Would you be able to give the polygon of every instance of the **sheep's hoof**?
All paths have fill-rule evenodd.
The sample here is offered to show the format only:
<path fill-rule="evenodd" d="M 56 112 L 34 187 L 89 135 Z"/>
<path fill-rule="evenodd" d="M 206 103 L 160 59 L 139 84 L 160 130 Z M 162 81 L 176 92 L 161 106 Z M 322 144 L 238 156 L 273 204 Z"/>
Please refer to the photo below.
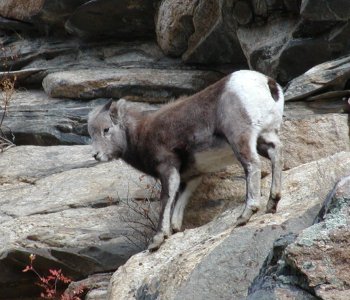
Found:
<path fill-rule="evenodd" d="M 281 195 L 282 194 L 278 193 L 274 196 L 272 194 L 269 199 L 266 206 L 266 213 L 276 213 L 277 209 L 277 205 L 280 199 L 281 199 Z"/>
<path fill-rule="evenodd" d="M 252 207 L 250 208 L 245 208 L 242 214 L 239 216 L 234 225 L 234 227 L 237 227 L 245 225 L 250 219 L 252 215 L 256 213 L 259 209 L 258 207 Z"/>
<path fill-rule="evenodd" d="M 154 251 L 158 250 L 162 243 L 164 242 L 165 238 L 164 233 L 160 232 L 161 233 L 158 233 L 153 237 L 151 242 L 148 247 L 149 252 L 150 251 Z"/>
<path fill-rule="evenodd" d="M 177 224 L 173 223 L 171 226 L 172 230 L 172 233 L 176 233 L 181 231 L 181 224 L 180 226 Z"/>
<path fill-rule="evenodd" d="M 172 230 L 173 234 L 180 232 L 181 232 L 181 228 L 176 227 L 172 227 Z"/>
<path fill-rule="evenodd" d="M 276 210 L 277 206 L 269 208 L 266 209 L 266 213 L 270 213 L 275 214 L 276 212 Z"/>
<path fill-rule="evenodd" d="M 276 213 L 277 208 L 277 204 L 278 202 L 272 199 L 269 199 L 268 203 L 267 204 L 265 212 L 268 213 L 272 213 L 272 214 Z"/>
<path fill-rule="evenodd" d="M 241 216 L 236 220 L 235 224 L 234 222 L 234 227 L 238 227 L 243 226 L 250 220 L 246 218 L 245 218 Z"/>

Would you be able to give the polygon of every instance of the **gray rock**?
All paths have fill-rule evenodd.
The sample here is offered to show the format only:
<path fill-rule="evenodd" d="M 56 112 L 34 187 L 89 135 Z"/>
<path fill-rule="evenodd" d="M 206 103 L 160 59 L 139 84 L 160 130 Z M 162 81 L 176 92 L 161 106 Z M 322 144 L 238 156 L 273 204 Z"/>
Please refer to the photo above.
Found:
<path fill-rule="evenodd" d="M 154 36 L 154 25 L 155 5 L 157 1 L 153 1 L 107 0 L 96 0 L 94 1 L 89 1 L 76 9 L 65 24 L 66 29 L 70 32 L 84 38 L 91 38 L 120 37 L 125 39 L 150 37 Z"/>
<path fill-rule="evenodd" d="M 235 20 L 231 17 L 234 9 L 232 1 L 221 0 L 219 1 L 178 1 L 162 1 L 157 12 L 156 23 L 156 27 L 157 41 L 165 54 L 178 57 L 182 55 L 182 59 L 188 63 L 214 64 L 233 63 L 237 66 L 246 66 L 246 60 L 237 39 L 236 34 Z"/>
<path fill-rule="evenodd" d="M 77 39 L 48 38 L 34 37 L 23 39 L 12 37 L 7 44 L 9 50 L 0 52 L 1 70 L 10 75 L 12 74 L 18 76 L 18 82 L 19 86 L 41 86 L 42 81 L 45 76 L 50 73 L 65 70 L 118 67 L 119 68 L 138 68 L 173 69 L 189 69 L 189 67 L 183 65 L 179 59 L 172 59 L 165 57 L 156 43 L 152 41 L 137 42 L 137 41 L 110 43 L 102 42 L 98 43 L 94 42 L 84 42 Z M 32 74 L 35 70 L 38 74 Z M 25 76 L 18 75 L 19 72 Z"/>
<path fill-rule="evenodd" d="M 16 147 L 2 156 L 0 161 L 1 177 L 1 184 L 13 184 L 19 180 L 24 179 L 29 182 L 33 183 L 37 180 L 54 174 L 67 171 L 73 169 L 87 168 L 97 165 L 97 162 L 92 157 L 92 149 L 88 146 L 76 146 L 73 148 L 69 146 L 58 146 L 45 148 L 33 146 L 27 146 L 25 147 Z M 9 162 L 17 162 L 9 167 Z M 67 153 L 70 153 L 69 158 L 67 157 Z M 45 163 L 41 163 L 42 160 Z"/>
<path fill-rule="evenodd" d="M 87 130 L 87 117 L 90 110 L 94 107 L 108 101 L 102 99 L 89 102 L 55 99 L 50 98 L 42 91 L 32 91 L 16 92 L 10 101 L 9 111 L 4 121 L 5 131 L 10 138 L 15 137 L 14 142 L 19 145 L 43 145 L 74 144 L 87 144 L 90 140 Z"/>
<path fill-rule="evenodd" d="M 1 79 L 2 78 L 7 78 L 11 80 L 11 81 L 15 81 L 16 87 L 19 85 L 23 86 L 24 85 L 30 85 L 34 84 L 35 85 L 38 81 L 41 82 L 41 81 L 47 74 L 46 70 L 45 69 L 37 68 L 27 68 L 29 69 L 25 69 L 16 71 L 8 71 L 0 72 Z"/>
<path fill-rule="evenodd" d="M 286 236 L 282 239 L 276 241 L 258 276 L 250 287 L 247 299 L 251 300 L 260 299 L 285 299 L 286 295 L 290 299 L 347 299 L 349 295 L 349 272 L 345 262 L 349 255 L 349 237 L 350 177 L 348 176 L 339 181 L 328 196 L 316 220 L 316 224 L 304 230 L 297 236 Z"/>
<path fill-rule="evenodd" d="M 238 24 L 243 25 L 247 25 L 252 22 L 253 18 L 253 12 L 250 5 L 246 2 L 242 1 L 237 1 L 234 6 L 233 13 L 234 18 L 237 20 Z M 262 6 L 258 6 L 259 8 L 263 8 Z M 263 9 L 258 12 L 262 12 Z"/>
<path fill-rule="evenodd" d="M 148 102 L 163 102 L 172 97 L 176 97 L 186 94 L 192 94 L 200 90 L 213 83 L 222 77 L 218 72 L 193 70 L 175 70 L 135 69 L 106 69 L 92 69 L 88 72 L 84 70 L 66 71 L 49 74 L 43 81 L 43 86 L 46 93 L 52 97 L 57 97 L 81 99 L 89 99 L 106 97 L 117 98 L 124 98 L 132 100 Z"/>
<path fill-rule="evenodd" d="M 94 107 L 106 103 L 109 99 L 99 99 L 88 101 L 73 100 L 50 98 L 45 92 L 37 90 L 31 90 L 29 91 L 16 91 L 11 98 L 7 113 L 4 121 L 2 129 L 9 139 L 18 145 L 44 145 L 48 146 L 57 145 L 87 144 L 91 141 L 87 131 L 87 118 L 89 113 Z M 138 104 L 146 107 L 146 104 Z M 0 108 L 0 113 L 2 116 L 2 111 Z"/>
<path fill-rule="evenodd" d="M 300 10 L 300 13 L 303 18 L 315 21 L 330 21 L 328 20 L 337 21 L 346 21 L 350 19 L 350 7 L 349 3 L 344 0 L 322 0 L 321 2 L 316 0 L 307 0 L 302 2 Z"/>
<path fill-rule="evenodd" d="M 6 49 L 0 53 L 1 65 L 1 71 L 18 71 L 25 67 L 29 69 L 48 69 L 62 68 L 62 64 L 67 62 L 67 57 L 72 60 L 75 54 L 75 57 L 79 50 L 79 44 L 77 40 L 70 39 L 50 38 L 32 38 L 22 39 L 12 36 L 10 41 L 8 41 Z M 58 66 L 53 59 L 61 55 L 61 66 Z M 47 64 L 31 64 L 35 61 L 45 61 Z"/>
<path fill-rule="evenodd" d="M 42 35 L 62 35 L 68 32 L 85 38 L 87 37 L 92 38 L 121 37 L 125 39 L 130 39 L 130 36 L 135 37 L 154 37 L 154 23 L 155 7 L 156 1 L 140 1 L 138 2 L 126 0 L 121 1 L 109 0 L 87 1 L 89 0 L 55 0 L 51 1 L 41 0 L 17 1 L 14 5 L 13 1 L 3 0 L 0 5 L 0 15 L 9 20 L 14 20 L 20 23 L 33 25 L 25 27 L 25 26 L 18 27 L 25 32 L 33 31 L 33 27 Z"/>
<path fill-rule="evenodd" d="M 310 110 L 309 116 L 306 109 L 299 110 L 295 107 L 291 108 L 287 108 L 285 112 L 286 116 L 283 122 L 281 132 L 281 140 L 283 144 L 284 168 L 289 169 L 305 163 L 327 157 L 341 151 L 350 151 L 350 145 L 349 128 L 348 119 L 348 115 L 344 114 L 315 114 Z"/>
<path fill-rule="evenodd" d="M 320 208 L 323 201 L 331 187 L 337 179 L 348 173 L 350 169 L 350 152 L 343 152 L 330 157 L 295 168 L 284 172 L 283 196 L 275 215 L 263 215 L 255 216 L 246 226 L 234 229 L 231 227 L 239 213 L 241 208 L 226 213 L 206 226 L 176 234 L 169 238 L 159 250 L 153 253 L 143 252 L 135 255 L 113 275 L 109 289 L 109 299 L 158 299 L 182 299 L 186 298 L 199 299 L 241 299 L 247 296 L 247 288 L 257 273 L 269 251 L 274 240 L 285 233 L 292 232 L 296 233 L 311 225 Z M 267 187 L 263 193 L 266 197 Z"/>
<path fill-rule="evenodd" d="M 59 31 L 61 34 L 64 30 L 63 24 L 70 14 L 72 14 L 77 7 L 85 2 L 89 0 L 49 0 L 51 1 L 43 0 L 14 1 L 3 0 L 0 5 L 0 15 L 10 20 L 16 20 L 22 23 L 33 25 L 30 27 L 25 27 L 19 28 L 25 32 L 33 31 L 33 27 L 42 34 L 49 35 L 47 34 L 56 35 Z"/>
<path fill-rule="evenodd" d="M 349 37 L 350 27 L 348 22 L 326 21 L 312 21 L 300 17 L 298 25 L 295 29 L 293 36 L 285 46 L 285 50 L 281 53 L 280 62 L 280 79 L 286 82 L 303 73 L 318 64 L 331 60 L 336 59 L 348 54 L 350 45 L 347 36 Z M 287 69 L 289 72 L 289 79 L 287 75 Z M 300 62 L 302 57 L 302 64 Z"/>
<path fill-rule="evenodd" d="M 152 202 L 155 193 L 149 189 L 155 185 L 154 179 L 146 177 L 119 161 L 96 165 L 91 155 L 91 148 L 87 146 L 27 147 L 23 146 L 11 149 L 0 155 L 0 266 L 1 270 L 0 279 L 1 299 L 8 299 L 15 296 L 32 295 L 31 287 L 35 278 L 29 274 L 20 272 L 29 262 L 29 254 L 36 254 L 35 268 L 42 274 L 51 269 L 62 269 L 64 274 L 74 279 L 86 277 L 90 274 L 114 270 L 134 253 L 142 249 L 150 236 L 150 228 L 142 227 L 141 235 L 137 236 L 135 229 L 139 228 L 138 222 L 147 222 L 145 215 L 141 216 L 137 209 L 149 209 L 149 216 L 156 216 L 159 202 Z M 136 202 L 128 202 L 132 199 L 145 200 Z"/>
<path fill-rule="evenodd" d="M 315 295 L 321 299 L 347 299 L 350 293 L 349 284 L 349 272 L 346 261 L 349 258 L 350 240 L 350 178 L 349 176 L 340 181 L 332 192 L 322 215 L 323 222 L 316 224 L 311 227 L 304 230 L 300 233 L 295 242 L 287 247 L 285 253 L 285 259 L 288 265 L 302 275 L 306 280 L 308 287 Z"/>
<path fill-rule="evenodd" d="M 237 35 L 242 47 L 244 53 L 248 60 L 249 66 L 281 81 L 281 76 L 277 73 L 281 71 L 278 64 L 280 64 L 279 59 L 289 42 L 298 24 L 298 19 L 294 18 L 285 18 L 283 19 L 275 19 L 261 26 L 256 26 L 252 28 L 248 27 L 239 27 L 237 30 Z M 290 75 L 287 69 L 288 77 Z M 285 78 L 282 82 L 287 80 Z"/>
<path fill-rule="evenodd" d="M 293 100 L 298 100 L 309 97 L 309 96 L 322 93 L 323 92 L 331 90 L 340 90 L 344 89 L 346 84 L 350 77 L 349 64 L 350 66 L 350 56 L 346 56 L 336 60 L 323 63 L 312 68 L 302 75 L 294 79 L 289 83 L 285 92 L 285 97 L 286 101 Z"/>
<path fill-rule="evenodd" d="M 198 3 L 192 0 L 182 1 L 166 0 L 162 1 L 158 9 L 156 20 L 156 29 L 157 41 L 163 52 L 167 55 L 180 57 L 187 49 L 189 37 L 193 34 L 194 30 L 193 21 L 193 15 Z"/>
<path fill-rule="evenodd" d="M 305 19 L 297 15 L 293 15 L 288 17 L 276 16 L 273 12 L 269 17 L 267 22 L 260 24 L 256 22 L 251 26 L 240 26 L 237 30 L 237 35 L 250 67 L 260 71 L 273 77 L 282 83 L 286 83 L 316 65 L 348 54 L 350 47 L 347 37 L 349 36 L 350 26 L 348 23 L 334 21 L 316 21 Z"/>
<path fill-rule="evenodd" d="M 74 292 L 77 288 L 82 287 L 83 287 L 88 291 L 85 297 L 85 300 L 99 300 L 106 299 L 107 295 L 107 290 L 110 279 L 112 275 L 112 273 L 104 273 L 100 274 L 96 274 L 92 275 L 85 279 L 75 282 L 71 283 L 65 292 L 67 294 L 71 296 L 74 296 Z"/>
<path fill-rule="evenodd" d="M 12 2 L 14 1 L 8 1 L 6 0 L 1 2 L 0 7 L 0 12 L 1 16 L 11 19 L 13 19 L 21 21 L 28 21 L 32 16 L 37 14 L 40 10 L 42 7 L 45 0 L 38 0 L 40 1 L 30 0 L 25 2 L 19 1 L 16 3 Z"/>
<path fill-rule="evenodd" d="M 246 61 L 236 34 L 236 22 L 232 15 L 234 3 L 232 1 L 221 0 L 217 1 L 199 1 L 194 12 L 193 19 L 192 18 L 193 25 L 189 22 L 187 23 L 194 27 L 194 31 L 188 40 L 188 47 L 182 58 L 185 62 L 192 63 L 210 64 L 217 63 L 231 63 L 238 67 L 246 67 Z"/>
<path fill-rule="evenodd" d="M 12 19 L 8 19 L 3 17 L 0 17 L 0 28 L 7 31 L 15 30 L 16 31 L 33 31 L 35 30 L 33 26 L 30 24 L 18 21 Z"/>
<path fill-rule="evenodd" d="M 259 275 L 255 278 L 248 291 L 247 300 L 281 300 L 287 298 L 287 299 L 304 300 L 312 300 L 317 298 L 305 290 L 305 287 L 301 288 L 296 285 L 292 285 L 284 282 L 277 278 L 285 278 L 290 277 L 296 279 L 283 261 L 283 252 L 288 245 L 294 242 L 296 238 L 296 234 L 287 234 L 278 239 L 274 242 L 273 247 L 260 270 Z"/>
<path fill-rule="evenodd" d="M 118 195 L 119 199 L 136 198 L 146 198 L 142 193 L 142 188 L 150 183 L 145 179 L 145 184 L 138 183 L 138 178 L 142 175 L 120 161 L 97 165 L 92 156 L 90 146 L 78 146 L 74 147 L 60 146 L 48 148 L 29 146 L 13 148 L 1 155 L 1 164 L 2 168 L 1 175 L 4 187 L 1 191 L 1 210 L 3 214 L 13 217 L 26 216 L 36 214 L 45 214 L 71 208 L 81 208 L 102 205 L 108 206 L 109 196 Z M 23 183 L 22 187 L 12 194 L 8 194 L 17 182 Z M 15 160 L 23 164 L 9 169 L 9 163 Z M 72 160 L 68 154 L 72 152 Z M 22 210 L 17 210 L 19 205 Z"/>

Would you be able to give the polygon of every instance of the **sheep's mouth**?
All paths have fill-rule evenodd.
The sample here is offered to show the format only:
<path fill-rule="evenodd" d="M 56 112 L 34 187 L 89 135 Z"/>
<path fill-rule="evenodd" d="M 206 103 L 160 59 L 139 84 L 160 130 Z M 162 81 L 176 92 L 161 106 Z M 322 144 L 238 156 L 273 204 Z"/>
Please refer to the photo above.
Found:
<path fill-rule="evenodd" d="M 113 157 L 111 157 L 105 154 L 98 153 L 94 155 L 95 160 L 99 162 L 107 162 L 113 159 Z"/>

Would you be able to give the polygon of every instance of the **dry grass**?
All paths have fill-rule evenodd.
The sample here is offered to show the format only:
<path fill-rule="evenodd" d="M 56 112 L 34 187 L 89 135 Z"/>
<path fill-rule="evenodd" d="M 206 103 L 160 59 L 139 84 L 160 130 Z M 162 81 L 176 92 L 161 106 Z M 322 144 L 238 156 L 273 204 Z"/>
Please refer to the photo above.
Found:
<path fill-rule="evenodd" d="M 156 203 L 153 201 L 160 198 L 160 183 L 157 181 L 153 184 L 146 185 L 147 195 L 144 199 L 133 199 L 128 197 L 126 200 L 119 199 L 119 203 L 126 208 L 127 213 L 120 217 L 121 219 L 132 231 L 124 235 L 125 238 L 135 249 L 142 250 L 146 249 L 157 229 L 159 214 Z M 140 183 L 145 179 L 143 174 L 139 179 Z"/>
<path fill-rule="evenodd" d="M 16 91 L 15 87 L 16 81 L 16 76 L 12 76 L 10 72 L 11 68 L 8 64 L 8 60 L 6 58 L 3 62 L 3 69 L 8 70 L 1 73 L 0 82 L 0 152 L 3 152 L 8 149 L 14 146 L 14 137 L 10 129 L 5 126 L 4 123 L 5 118 L 8 113 L 10 103 Z M 3 57 L 11 59 L 11 60 L 16 59 L 16 56 L 8 53 L 11 50 L 2 46 L 0 49 L 3 53 Z M 11 136 L 12 141 L 7 137 Z"/>

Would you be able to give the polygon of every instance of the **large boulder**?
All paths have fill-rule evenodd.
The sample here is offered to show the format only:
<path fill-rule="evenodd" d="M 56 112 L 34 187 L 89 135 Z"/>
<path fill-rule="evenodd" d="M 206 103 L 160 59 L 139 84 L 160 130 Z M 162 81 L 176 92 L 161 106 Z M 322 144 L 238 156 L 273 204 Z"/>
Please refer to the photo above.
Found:
<path fill-rule="evenodd" d="M 141 0 L 137 1 L 133 0 L 96 0 L 87 2 L 76 9 L 69 18 L 65 25 L 68 32 L 73 33 L 84 38 L 94 38 L 117 37 L 126 39 L 135 38 L 142 38 L 154 36 L 154 26 L 155 4 L 157 1 L 150 0 L 146 1 Z"/>
<path fill-rule="evenodd" d="M 350 19 L 350 7 L 346 1 L 342 0 L 323 0 L 321 4 L 318 0 L 303 0 L 301 4 L 300 13 L 305 19 L 316 21 L 346 21 Z"/>
<path fill-rule="evenodd" d="M 18 85 L 23 86 L 40 86 L 44 77 L 49 73 L 66 70 L 101 68 L 135 68 L 174 69 L 189 69 L 178 59 L 172 59 L 165 57 L 157 44 L 153 41 L 144 41 L 114 42 L 97 44 L 94 42 L 82 41 L 76 38 L 72 39 L 34 37 L 25 39 L 17 38 L 11 38 L 5 51 L 0 52 L 0 59 L 1 63 L 0 70 L 10 75 L 15 71 L 28 72 L 33 69 L 42 71 L 39 74 L 24 78 L 18 78 Z"/>
<path fill-rule="evenodd" d="M 185 298 L 202 299 L 241 299 L 247 296 L 249 285 L 256 276 L 275 239 L 286 233 L 291 232 L 297 233 L 310 226 L 317 215 L 328 192 L 339 178 L 348 174 L 350 169 L 350 152 L 343 152 L 330 157 L 295 168 L 284 172 L 283 197 L 278 207 L 276 215 L 256 215 L 245 227 L 233 228 L 232 226 L 243 207 L 227 212 L 219 218 L 204 226 L 173 235 L 165 242 L 157 252 L 151 253 L 147 251 L 135 255 L 116 271 L 111 280 L 108 299 L 137 299 L 144 298 L 181 299 Z M 266 198 L 267 186 L 263 193 Z"/>
<path fill-rule="evenodd" d="M 184 61 L 188 63 L 199 63 L 203 64 L 214 63 L 233 63 L 237 66 L 246 65 L 246 61 L 236 35 L 236 20 L 232 18 L 233 2 L 224 0 L 216 1 L 180 1 L 162 1 L 157 14 L 156 22 L 156 29 L 157 39 L 162 50 L 168 55 L 181 56 Z"/>
<path fill-rule="evenodd" d="M 313 22 L 302 19 L 297 26 L 293 35 L 286 43 L 279 54 L 278 63 L 276 66 L 275 72 L 271 74 L 281 82 L 286 83 L 316 65 L 326 61 L 338 58 L 349 53 L 350 46 L 347 37 L 349 36 L 350 28 L 349 22 L 333 25 L 332 22 L 325 28 L 317 22 Z M 311 32 L 304 32 L 304 28 L 312 28 Z M 302 57 L 302 63 L 300 63 L 300 57 Z M 268 54 L 268 52 L 261 55 Z"/>
<path fill-rule="evenodd" d="M 254 2 L 254 15 L 251 23 L 246 25 L 242 24 L 237 30 L 237 35 L 250 66 L 277 79 L 282 83 L 286 83 L 315 65 L 347 54 L 349 50 L 348 38 L 350 26 L 347 20 L 349 20 L 348 5 L 343 1 L 336 1 L 326 0 L 321 3 L 316 1 L 270 1 L 260 0 Z"/>
<path fill-rule="evenodd" d="M 0 15 L 4 20 L 3 24 L 5 29 L 11 29 L 11 25 L 17 26 L 18 29 L 24 32 L 30 32 L 35 30 L 42 35 L 67 35 L 67 32 L 85 38 L 107 38 L 116 37 L 126 39 L 140 37 L 142 38 L 154 36 L 154 25 L 155 5 L 157 1 L 103 0 L 31 0 L 27 1 L 19 0 L 3 0 L 0 5 Z M 13 23 L 6 23 L 5 20 L 9 20 Z M 28 26 L 19 26 L 23 24 Z"/>
<path fill-rule="evenodd" d="M 43 65 L 31 65 L 32 62 L 37 61 L 46 61 L 46 68 L 54 69 L 59 66 L 54 62 L 56 57 L 60 56 L 60 68 L 66 63 L 68 63 L 67 57 L 72 60 L 77 56 L 79 49 L 79 43 L 75 40 L 64 40 L 56 38 L 30 38 L 26 39 L 12 38 L 7 44 L 7 47 L 0 53 L 1 65 L 1 71 L 8 72 L 16 71 L 25 68 L 42 68 Z"/>
<path fill-rule="evenodd" d="M 222 0 L 218 1 L 166 1 L 161 1 L 156 18 L 156 31 L 158 43 L 166 55 L 181 57 L 187 63 L 215 64 L 230 63 L 237 67 L 248 65 L 252 68 L 274 77 L 282 83 L 286 83 L 315 65 L 347 54 L 350 48 L 348 38 L 350 32 L 348 5 L 343 1 L 335 1 L 325 0 L 321 4 L 314 1 L 277 1 L 255 0 L 250 2 L 237 0 L 233 1 Z"/>
<path fill-rule="evenodd" d="M 158 44 L 166 55 L 175 56 L 180 56 L 187 50 L 189 37 L 194 33 L 193 18 L 194 12 L 197 5 L 197 1 L 190 0 L 184 1 L 165 0 L 161 2 L 158 11 L 156 21 L 156 31 Z"/>
<path fill-rule="evenodd" d="M 331 113 L 327 114 L 316 114 L 310 111 L 308 116 L 306 109 L 298 110 L 295 105 L 292 109 L 287 109 L 285 114 L 287 115 L 282 125 L 281 134 L 281 139 L 283 146 L 284 169 L 289 169 L 305 163 L 317 160 L 334 154 L 341 151 L 350 151 L 350 145 L 348 115 Z"/>
<path fill-rule="evenodd" d="M 285 93 L 285 97 L 286 101 L 299 100 L 311 98 L 310 100 L 312 100 L 311 96 L 319 95 L 321 97 L 325 92 L 336 91 L 342 91 L 349 88 L 347 84 L 350 78 L 350 56 L 348 55 L 336 60 L 328 61 L 313 67 L 303 74 L 295 78 L 288 83 Z M 338 97 L 349 95 L 349 91 L 344 91 L 348 93 L 339 94 Z"/>
<path fill-rule="evenodd" d="M 325 214 L 321 216 L 322 222 L 311 227 L 301 232 L 294 243 L 288 246 L 284 254 L 287 263 L 294 269 L 306 278 L 309 287 L 314 293 L 318 297 L 322 299 L 348 299 L 350 292 L 350 274 L 347 265 L 349 263 L 350 243 L 350 176 L 340 181 L 333 192 L 325 208 Z"/>
<path fill-rule="evenodd" d="M 350 177 L 348 176 L 339 181 L 327 198 L 321 211 L 314 225 L 304 230 L 297 236 L 288 235 L 276 241 L 258 276 L 250 287 L 247 299 L 251 300 L 270 299 L 283 299 L 290 297 L 294 299 L 348 299 L 350 292 L 349 288 L 350 276 L 348 266 L 350 243 L 349 245 L 350 223 Z"/>
<path fill-rule="evenodd" d="M 178 97 L 185 94 L 193 94 L 202 89 L 215 82 L 223 76 L 220 73 L 211 71 L 187 70 L 162 70 L 141 68 L 125 69 L 103 69 L 78 70 L 58 72 L 50 74 L 43 79 L 43 86 L 46 93 L 52 97 L 57 97 L 81 99 L 106 98 L 124 98 L 132 100 L 148 102 L 163 102 L 168 100 L 173 97 Z"/>
<path fill-rule="evenodd" d="M 288 81 L 290 78 L 281 78 L 278 73 L 282 71 L 279 67 L 279 61 L 281 54 L 284 50 L 286 44 L 290 40 L 293 33 L 298 22 L 297 18 L 286 18 L 282 19 L 278 19 L 272 20 L 268 23 L 251 28 L 251 27 L 242 26 L 237 29 L 237 35 L 242 47 L 244 53 L 248 60 L 249 66 L 283 82 Z M 286 76 L 290 76 L 288 69 Z"/>
<path fill-rule="evenodd" d="M 50 32 L 51 28 L 57 30 L 57 29 L 62 33 L 64 28 L 64 24 L 69 15 L 80 5 L 90 0 L 56 0 L 52 1 L 42 0 L 3 0 L 0 5 L 0 15 L 5 18 L 11 20 L 15 20 L 21 23 L 31 24 L 31 26 L 19 28 L 26 31 L 35 29 L 43 34 L 55 33 L 55 31 Z"/>
<path fill-rule="evenodd" d="M 196 63 L 232 63 L 237 66 L 246 66 L 246 61 L 236 34 L 236 23 L 234 18 L 232 18 L 232 11 L 234 11 L 234 2 L 223 0 L 217 1 L 199 1 L 194 14 L 193 19 L 194 32 L 189 39 L 188 44 L 188 48 L 182 57 L 185 62 Z"/>
<path fill-rule="evenodd" d="M 320 33 L 312 32 L 303 32 L 304 28 L 317 28 L 317 22 L 308 21 L 294 17 L 290 18 L 273 19 L 264 25 L 252 28 L 248 27 L 240 27 L 237 31 L 238 37 L 242 45 L 243 50 L 251 67 L 275 78 L 282 83 L 286 83 L 295 77 L 300 75 L 307 70 L 316 65 L 348 53 L 349 47 L 346 37 L 347 37 L 350 29 L 349 25 L 329 26 Z M 303 56 L 302 63 L 299 58 Z"/>
<path fill-rule="evenodd" d="M 26 21 L 30 20 L 31 17 L 39 13 L 40 9 L 42 8 L 45 1 L 46 0 L 31 0 L 27 1 L 19 0 L 15 1 L 11 0 L 7 1 L 6 0 L 1 2 L 0 7 L 0 15 L 7 18 L 11 19 L 15 19 L 21 21 Z"/>
<path fill-rule="evenodd" d="M 96 165 L 89 146 L 60 146 L 46 147 L 25 146 L 12 148 L 0 155 L 0 270 L 0 299 L 7 299 L 26 295 L 30 296 L 36 290 L 34 282 L 35 277 L 21 271 L 29 262 L 29 254 L 36 254 L 35 268 L 43 275 L 50 269 L 62 269 L 65 274 L 75 279 L 86 277 L 91 274 L 113 270 L 122 264 L 134 253 L 144 248 L 151 229 L 142 228 L 142 234 L 136 236 L 139 221 L 147 224 L 147 216 L 156 218 L 158 202 L 153 202 L 156 195 L 149 187 L 156 187 L 153 179 L 146 177 L 119 161 Z M 150 210 L 149 214 L 140 214 L 141 209 Z"/>
<path fill-rule="evenodd" d="M 15 93 L 11 99 L 8 109 L 8 113 L 4 121 L 4 131 L 11 140 L 14 136 L 14 142 L 18 145 L 56 145 L 63 144 L 67 145 L 74 144 L 88 144 L 90 139 L 87 130 L 87 117 L 90 110 L 97 106 L 108 101 L 101 99 L 88 102 L 63 99 L 54 99 L 49 97 L 42 91 L 19 91 Z"/>

